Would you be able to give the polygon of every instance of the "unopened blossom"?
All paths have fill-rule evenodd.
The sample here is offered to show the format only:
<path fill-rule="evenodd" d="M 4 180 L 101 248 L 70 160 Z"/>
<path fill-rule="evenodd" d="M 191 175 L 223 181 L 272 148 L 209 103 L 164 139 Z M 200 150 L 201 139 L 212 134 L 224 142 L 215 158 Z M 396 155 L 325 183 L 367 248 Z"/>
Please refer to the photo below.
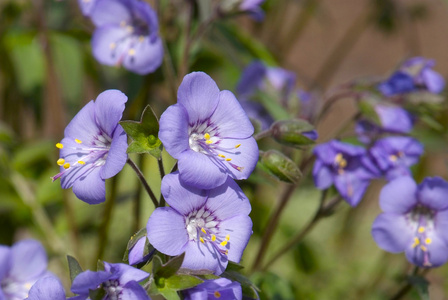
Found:
<path fill-rule="evenodd" d="M 105 180 L 116 175 L 125 165 L 127 158 L 127 137 L 122 127 L 117 123 L 121 120 L 127 98 L 123 93 L 117 90 L 107 90 L 99 95 L 95 101 L 91 101 L 85 105 L 66 127 L 62 141 L 56 145 L 60 150 L 60 157 L 57 162 L 60 167 L 60 172 L 52 178 L 54 180 L 61 179 L 61 185 L 64 189 L 73 187 L 73 191 L 78 198 L 90 204 L 95 204 L 105 201 Z"/>
<path fill-rule="evenodd" d="M 143 75 L 153 72 L 161 65 L 163 56 L 163 47 L 162 42 L 158 34 L 158 20 L 155 12 L 148 3 L 144 1 L 134 0 L 97 0 L 93 9 L 90 13 L 90 17 L 96 28 L 92 40 L 92 45 L 93 55 L 100 63 L 111 66 L 118 66 L 122 65 L 130 71 Z"/>
<path fill-rule="evenodd" d="M 135 265 L 146 261 L 153 255 L 154 255 L 155 250 L 152 251 L 146 255 L 145 254 L 145 250 L 147 246 L 146 241 L 147 243 L 147 238 L 148 237 L 144 236 L 139 239 L 131 249 L 129 249 L 128 258 L 128 260 L 130 265 Z"/>
<path fill-rule="evenodd" d="M 41 244 L 35 240 L 23 240 L 16 243 L 11 247 L 0 245 L 0 299 L 5 300 L 22 300 L 27 297 L 32 286 L 41 278 L 51 275 L 47 270 L 47 256 L 45 251 Z"/>
<path fill-rule="evenodd" d="M 433 70 L 435 64 L 434 60 L 421 57 L 414 57 L 404 62 L 397 71 L 392 74 L 389 78 L 378 86 L 379 90 L 386 96 L 392 96 L 398 94 L 407 93 L 419 90 L 426 90 L 432 93 L 440 93 L 444 88 L 445 84 L 445 80 L 440 74 Z"/>
<path fill-rule="evenodd" d="M 220 91 L 216 84 L 207 74 L 200 72 L 195 72 L 185 76 L 178 90 L 178 103 L 169 107 L 161 116 L 159 127 L 159 137 L 168 153 L 178 161 L 178 166 L 181 182 L 199 188 L 210 189 L 223 184 L 229 176 L 234 179 L 247 179 L 254 169 L 258 159 L 258 145 L 252 136 L 254 129 L 250 121 L 235 96 L 230 91 Z"/>
<path fill-rule="evenodd" d="M 40 279 L 32 286 L 29 292 L 28 298 L 25 300 L 65 300 L 66 298 L 64 288 L 60 282 L 57 278 L 52 276 L 48 276 Z"/>
<path fill-rule="evenodd" d="M 85 16 L 89 16 L 93 9 L 95 5 L 98 0 L 78 0 L 79 8 L 80 6 L 83 15 Z"/>
<path fill-rule="evenodd" d="M 355 129 L 356 132 L 360 141 L 367 144 L 379 137 L 380 134 L 387 133 L 409 133 L 412 129 L 414 125 L 414 119 L 412 115 L 404 109 L 398 106 L 384 105 L 376 105 L 374 109 L 379 120 L 379 124 L 376 124 L 368 120 L 361 120 L 357 122 Z"/>
<path fill-rule="evenodd" d="M 391 180 L 399 176 L 410 176 L 411 174 L 409 167 L 417 163 L 423 153 L 423 145 L 414 138 L 401 136 L 389 136 L 381 139 L 375 142 L 375 143 L 369 150 L 369 152 L 380 171 L 383 173 L 387 180 Z"/>
<path fill-rule="evenodd" d="M 208 300 L 225 299 L 242 300 L 242 289 L 240 283 L 235 281 L 233 282 L 226 278 L 220 278 L 213 280 L 208 280 L 193 288 L 183 291 L 184 299 L 187 300 Z"/>
<path fill-rule="evenodd" d="M 313 152 L 316 156 L 316 160 L 314 165 L 313 172 L 314 183 L 318 189 L 326 189 L 334 184 L 339 193 L 351 206 L 355 206 L 360 202 L 365 191 L 370 182 L 370 180 L 379 176 L 378 171 L 368 156 L 366 150 L 362 147 L 353 145 L 335 140 L 326 143 L 315 147 Z"/>
<path fill-rule="evenodd" d="M 375 220 L 372 227 L 372 236 L 379 247 L 386 251 L 394 253 L 404 252 L 410 262 L 421 267 L 436 267 L 448 262 L 448 183 L 440 177 L 426 178 L 418 186 L 411 177 L 403 176 L 388 183 L 382 190 L 380 194 L 380 205 L 383 212 Z"/>
<path fill-rule="evenodd" d="M 91 290 L 102 289 L 106 292 L 105 300 L 112 300 L 116 299 L 125 300 L 149 300 L 150 298 L 143 287 L 138 283 L 149 277 L 148 273 L 125 264 L 120 263 L 112 264 L 104 262 L 104 271 L 99 271 L 95 272 L 88 270 L 81 273 L 75 277 L 71 289 L 74 294 L 78 294 L 79 295 L 69 299 L 74 300 L 84 300 L 88 298 Z"/>
<path fill-rule="evenodd" d="M 218 275 L 224 272 L 229 260 L 238 263 L 252 233 L 252 221 L 248 215 L 251 210 L 250 202 L 235 182 L 229 177 L 224 184 L 211 190 L 203 190 L 183 185 L 180 180 L 178 172 L 164 176 L 162 182 L 161 191 L 166 201 L 171 206 L 157 208 L 150 217 L 147 224 L 147 233 L 149 242 L 160 252 L 171 256 L 176 256 L 185 252 L 182 268 L 197 270 L 209 270 Z"/>

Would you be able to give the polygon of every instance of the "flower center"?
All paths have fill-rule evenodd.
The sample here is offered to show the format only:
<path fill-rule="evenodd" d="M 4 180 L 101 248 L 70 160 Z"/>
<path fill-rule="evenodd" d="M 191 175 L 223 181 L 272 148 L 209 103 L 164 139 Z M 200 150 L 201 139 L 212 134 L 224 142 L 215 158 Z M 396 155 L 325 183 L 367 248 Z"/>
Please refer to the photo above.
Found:
<path fill-rule="evenodd" d="M 28 297 L 28 295 L 29 291 L 34 283 L 35 282 L 17 282 L 10 279 L 6 279 L 1 282 L 0 286 L 0 290 L 3 291 L 3 292 L 8 300 L 21 300 L 27 297 Z"/>
<path fill-rule="evenodd" d="M 70 149 L 75 151 L 72 151 L 64 157 L 59 158 L 57 161 L 58 165 L 64 168 L 64 170 L 52 177 L 53 182 L 63 175 L 75 169 L 88 165 L 90 168 L 103 166 L 105 164 L 112 141 L 112 139 L 106 134 L 101 132 L 92 140 L 91 145 L 87 145 L 82 141 L 76 138 L 75 141 L 79 146 L 75 147 L 67 147 Z M 56 145 L 57 148 L 62 149 L 66 146 L 58 142 Z"/>
<path fill-rule="evenodd" d="M 230 238 L 229 234 L 225 236 L 219 232 L 219 222 L 216 217 L 212 215 L 209 211 L 203 207 L 197 211 L 191 212 L 186 218 L 186 227 L 190 240 L 199 241 L 203 244 L 209 243 L 211 245 L 221 254 L 227 255 L 228 251 L 228 242 Z"/>
<path fill-rule="evenodd" d="M 337 170 L 339 174 L 343 174 L 344 173 L 344 169 L 347 165 L 347 161 L 344 157 L 342 153 L 337 153 L 334 159 L 334 164 L 337 169 Z"/>
<path fill-rule="evenodd" d="M 238 144 L 233 147 L 223 147 L 221 144 L 223 139 L 218 132 L 218 128 L 212 125 L 201 124 L 197 126 L 190 127 L 189 134 L 189 146 L 193 151 L 207 155 L 211 157 L 216 160 L 220 164 L 226 164 L 238 171 L 242 171 L 244 167 L 239 166 L 231 162 L 232 160 L 231 156 L 240 154 L 238 149 L 242 144 Z"/>
<path fill-rule="evenodd" d="M 434 228 L 434 220 L 435 212 L 429 208 L 422 205 L 418 205 L 406 216 L 415 233 L 413 241 L 412 248 L 420 249 L 424 254 L 424 265 L 429 267 L 431 264 L 429 261 L 429 255 L 427 245 L 432 243 L 431 235 Z"/>
<path fill-rule="evenodd" d="M 103 288 L 106 292 L 108 296 L 108 299 L 113 300 L 120 300 L 121 298 L 121 293 L 123 289 L 119 284 L 118 280 L 110 280 L 103 283 Z"/>

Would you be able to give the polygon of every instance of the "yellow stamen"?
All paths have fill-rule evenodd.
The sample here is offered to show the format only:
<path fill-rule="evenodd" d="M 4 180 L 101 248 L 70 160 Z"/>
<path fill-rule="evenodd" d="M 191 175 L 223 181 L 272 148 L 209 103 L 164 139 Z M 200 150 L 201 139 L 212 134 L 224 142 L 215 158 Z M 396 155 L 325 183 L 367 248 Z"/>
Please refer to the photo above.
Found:
<path fill-rule="evenodd" d="M 224 158 L 225 158 L 225 156 L 221 154 L 218 154 L 219 157 Z"/>
<path fill-rule="evenodd" d="M 414 248 L 420 244 L 420 242 L 419 238 L 415 237 L 414 238 L 414 244 L 413 242 L 412 248 Z"/>
<path fill-rule="evenodd" d="M 422 251 L 426 252 L 427 251 L 427 247 L 426 247 L 422 245 L 420 247 Z"/>
<path fill-rule="evenodd" d="M 83 161 L 78 161 L 79 164 L 83 165 L 87 164 Z"/>
<path fill-rule="evenodd" d="M 228 241 L 226 240 L 223 241 L 219 244 L 224 247 L 225 246 L 227 245 Z"/>
<path fill-rule="evenodd" d="M 228 255 L 228 250 L 226 250 L 224 254 L 227 255 Z"/>
<path fill-rule="evenodd" d="M 70 166 L 70 164 L 68 163 L 66 163 L 62 166 L 66 169 L 68 169 Z"/>
<path fill-rule="evenodd" d="M 136 52 L 135 53 L 135 49 L 131 48 L 130 50 L 129 48 L 128 55 L 133 56 L 134 56 Z"/>
<path fill-rule="evenodd" d="M 239 167 L 238 165 L 237 170 L 239 171 L 241 171 L 245 168 L 243 167 Z"/>
<path fill-rule="evenodd" d="M 132 33 L 134 31 L 134 27 L 132 26 L 126 26 L 126 30 L 130 33 Z"/>
<path fill-rule="evenodd" d="M 112 50 L 116 48 L 116 43 L 112 43 L 114 42 L 110 43 L 109 48 L 110 46 L 111 51 Z"/>
<path fill-rule="evenodd" d="M 208 144 L 208 145 L 213 143 L 213 141 L 211 140 L 206 140 L 206 144 Z"/>
<path fill-rule="evenodd" d="M 432 239 L 430 238 L 426 238 L 425 241 L 426 245 L 427 243 L 428 245 L 432 243 Z"/>
<path fill-rule="evenodd" d="M 204 244 L 205 242 L 203 238 L 201 236 L 200 238 L 200 242 Z"/>
<path fill-rule="evenodd" d="M 201 231 L 205 234 L 206 234 L 206 230 L 203 228 L 201 228 Z"/>
<path fill-rule="evenodd" d="M 389 159 L 393 162 L 397 161 L 398 157 L 395 155 L 391 155 L 390 154 Z"/>
<path fill-rule="evenodd" d="M 75 142 L 79 144 L 83 143 L 82 142 L 81 140 L 77 139 L 75 139 Z"/>
<path fill-rule="evenodd" d="M 138 39 L 140 43 L 144 41 L 144 36 L 139 36 L 139 39 Z"/>
<path fill-rule="evenodd" d="M 237 148 L 238 148 L 242 145 L 240 144 L 238 144 L 234 147 Z"/>
<path fill-rule="evenodd" d="M 227 161 L 231 161 L 233 159 L 229 158 L 224 159 Z"/>
<path fill-rule="evenodd" d="M 209 133 L 205 133 L 204 136 L 205 139 L 208 140 L 210 139 L 210 134 Z"/>
<path fill-rule="evenodd" d="M 63 166 L 65 162 L 65 160 L 61 158 L 57 160 L 57 164 L 60 166 Z"/>
<path fill-rule="evenodd" d="M 221 296 L 220 292 L 219 291 L 215 291 L 214 293 L 214 297 L 216 298 L 220 298 Z"/>
<path fill-rule="evenodd" d="M 211 236 L 211 239 L 214 243 L 216 241 L 216 237 L 213 233 Z"/>
<path fill-rule="evenodd" d="M 63 144 L 59 143 L 57 143 L 56 146 L 57 148 L 62 149 L 63 149 Z"/>
<path fill-rule="evenodd" d="M 228 240 L 229 242 L 230 236 L 228 233 L 225 238 L 227 242 Z"/>
<path fill-rule="evenodd" d="M 342 159 L 343 159 L 343 155 L 340 153 L 338 153 L 335 157 L 335 159 L 334 157 L 335 162 L 339 164 Z"/>
<path fill-rule="evenodd" d="M 345 168 L 347 165 L 347 161 L 345 159 L 341 159 L 340 163 L 339 161 L 339 165 L 341 168 Z"/>
<path fill-rule="evenodd" d="M 125 21 L 121 21 L 120 24 L 121 28 L 122 27 L 126 26 L 126 22 Z"/>
<path fill-rule="evenodd" d="M 421 226 L 418 228 L 418 232 L 421 233 L 423 233 L 425 230 L 425 228 Z"/>

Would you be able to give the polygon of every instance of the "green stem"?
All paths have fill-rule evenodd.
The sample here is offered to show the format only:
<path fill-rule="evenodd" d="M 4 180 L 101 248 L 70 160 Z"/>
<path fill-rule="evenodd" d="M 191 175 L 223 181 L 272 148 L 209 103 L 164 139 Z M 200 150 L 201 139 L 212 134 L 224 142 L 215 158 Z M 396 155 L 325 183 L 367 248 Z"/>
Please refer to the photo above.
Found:
<path fill-rule="evenodd" d="M 112 177 L 112 181 L 111 188 L 109 196 L 105 204 L 103 215 L 102 222 L 99 229 L 98 238 L 98 246 L 97 250 L 96 261 L 92 262 L 92 264 L 96 269 L 97 261 L 99 260 L 103 260 L 104 254 L 108 240 L 108 236 L 109 226 L 112 218 L 112 214 L 115 203 L 117 193 L 119 173 L 116 176 Z"/>
<path fill-rule="evenodd" d="M 142 190 L 142 185 L 138 183 L 134 201 L 134 207 L 133 216 L 134 214 L 132 232 L 137 232 L 140 228 L 140 216 L 141 208 Z M 144 169 L 145 163 L 144 164 L 145 155 L 139 155 L 139 159 L 138 164 L 141 172 L 143 173 Z"/>
<path fill-rule="evenodd" d="M 319 207 L 313 217 L 305 227 L 292 239 L 286 244 L 278 251 L 272 257 L 261 269 L 263 271 L 267 270 L 276 260 L 286 253 L 293 247 L 302 241 L 305 236 L 313 229 L 320 219 L 328 215 L 337 205 L 337 204 L 341 202 L 342 198 L 338 195 L 331 200 L 330 202 L 325 205 L 323 204 L 326 196 L 326 191 L 323 191 Z"/>
<path fill-rule="evenodd" d="M 129 158 L 128 158 L 127 162 L 131 167 L 134 170 L 143 186 L 151 199 L 155 207 L 157 208 L 159 205 L 158 201 L 155 195 L 151 189 L 145 178 L 143 174 L 136 164 Z"/>
<path fill-rule="evenodd" d="M 182 56 L 178 71 L 178 79 L 179 83 L 180 83 L 185 75 L 188 71 L 189 67 L 189 58 L 190 50 L 193 40 L 192 42 L 191 35 L 191 27 L 193 19 L 193 15 L 194 5 L 193 1 L 189 0 L 188 1 L 188 10 L 187 23 L 185 27 L 185 45 L 183 49 Z"/>
<path fill-rule="evenodd" d="M 408 280 L 406 284 L 391 297 L 390 300 L 398 300 L 402 298 L 404 296 L 410 291 L 412 287 L 412 283 Z M 415 266 L 413 270 L 411 275 L 414 276 L 416 276 L 420 270 L 421 269 L 417 266 Z M 423 276 L 427 274 L 427 271 L 428 273 L 430 269 L 424 269 L 421 275 Z"/>

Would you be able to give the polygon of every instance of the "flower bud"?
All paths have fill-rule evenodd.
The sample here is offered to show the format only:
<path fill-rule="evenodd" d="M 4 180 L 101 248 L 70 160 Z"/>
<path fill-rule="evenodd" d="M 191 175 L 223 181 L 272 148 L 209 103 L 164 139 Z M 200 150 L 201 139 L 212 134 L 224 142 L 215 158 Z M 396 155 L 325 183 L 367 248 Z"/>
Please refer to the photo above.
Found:
<path fill-rule="evenodd" d="M 313 144 L 317 137 L 317 132 L 315 131 L 313 126 L 306 121 L 299 119 L 292 120 L 284 120 L 275 122 L 271 127 L 272 136 L 278 143 L 289 146 L 296 147 L 305 146 Z"/>
<path fill-rule="evenodd" d="M 302 175 L 301 171 L 294 162 L 283 154 L 278 151 L 274 150 L 268 150 L 270 151 L 260 153 L 260 160 L 263 167 L 271 174 L 280 180 L 285 182 L 292 183 L 296 184 Z"/>

